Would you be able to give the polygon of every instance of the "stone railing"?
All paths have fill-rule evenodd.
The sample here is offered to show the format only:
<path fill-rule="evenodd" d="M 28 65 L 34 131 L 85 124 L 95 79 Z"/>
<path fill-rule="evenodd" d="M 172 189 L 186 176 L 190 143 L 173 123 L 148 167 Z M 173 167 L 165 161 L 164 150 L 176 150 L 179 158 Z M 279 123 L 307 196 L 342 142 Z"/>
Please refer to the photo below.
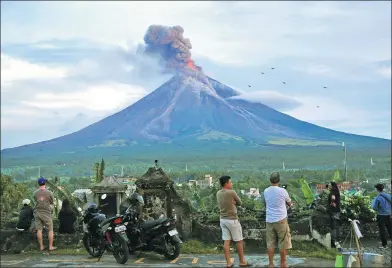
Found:
<path fill-rule="evenodd" d="M 39 245 L 36 237 L 36 233 L 24 232 L 18 232 L 15 230 L 1 230 L 0 235 L 0 240 L 1 252 L 20 253 L 23 251 L 37 250 L 39 249 Z M 55 233 L 54 239 L 54 243 L 57 248 L 78 248 L 83 247 L 81 240 L 82 238 L 82 232 L 78 232 L 73 234 L 61 234 Z M 48 237 L 47 232 L 43 232 L 44 245 L 48 246 Z"/>
<path fill-rule="evenodd" d="M 330 222 L 330 216 L 326 213 L 321 213 L 317 211 L 313 211 L 312 215 L 300 217 L 301 218 L 289 218 L 289 223 L 293 242 L 294 241 L 316 241 L 328 248 L 331 248 Z M 264 218 L 257 217 L 257 220 L 240 220 L 242 226 L 244 239 L 245 243 L 257 246 L 262 248 L 266 246 L 265 243 L 266 239 L 265 222 Z M 194 222 L 192 230 L 192 237 L 206 243 L 221 243 L 221 233 L 219 220 L 207 221 L 201 222 Z M 378 232 L 377 223 L 372 222 L 370 223 L 362 223 L 360 226 L 361 233 L 367 238 L 373 238 L 378 236 Z M 351 225 L 345 221 L 342 224 L 342 230 L 341 239 L 343 242 L 347 236 L 347 242 L 351 238 L 349 237 Z"/>
<path fill-rule="evenodd" d="M 331 243 L 329 216 L 328 214 L 314 211 L 312 215 L 298 218 L 289 218 L 292 240 L 295 241 L 317 241 L 326 247 L 330 247 Z M 15 223 L 9 223 L 8 229 L 0 231 L 0 245 L 2 250 L 7 249 L 12 252 L 20 252 L 21 250 L 38 249 L 37 240 L 35 234 L 27 233 L 20 233 L 15 230 Z M 191 230 L 193 231 L 186 238 L 193 239 L 197 239 L 206 243 L 222 244 L 220 224 L 218 220 L 209 221 L 200 217 L 194 217 Z M 254 246 L 258 248 L 265 248 L 266 234 L 264 218 L 260 216 L 253 220 L 240 220 L 243 230 L 244 242 L 249 246 Z M 61 248 L 68 248 L 83 247 L 80 242 L 82 237 L 81 226 L 79 226 L 76 233 L 72 235 L 67 235 L 55 234 L 55 245 Z M 370 223 L 361 223 L 360 229 L 365 238 L 373 238 L 378 237 L 378 230 L 376 222 Z M 350 232 L 350 226 L 348 222 L 343 222 L 341 240 L 343 241 Z M 54 230 L 58 230 L 58 221 L 54 218 Z M 47 232 L 44 232 L 44 239 L 47 240 Z M 348 236 L 347 241 L 351 238 Z"/>

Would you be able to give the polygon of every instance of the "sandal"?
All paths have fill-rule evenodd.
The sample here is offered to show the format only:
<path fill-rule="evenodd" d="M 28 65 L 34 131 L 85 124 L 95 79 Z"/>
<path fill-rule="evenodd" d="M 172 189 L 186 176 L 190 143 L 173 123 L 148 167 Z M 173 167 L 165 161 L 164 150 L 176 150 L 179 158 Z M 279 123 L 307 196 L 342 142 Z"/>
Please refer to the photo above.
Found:
<path fill-rule="evenodd" d="M 226 268 L 233 268 L 234 267 L 234 263 L 233 262 L 230 266 L 226 266 Z"/>
<path fill-rule="evenodd" d="M 254 266 L 252 264 L 248 263 L 244 265 L 239 264 L 241 265 L 238 266 L 243 267 L 249 267 Z"/>

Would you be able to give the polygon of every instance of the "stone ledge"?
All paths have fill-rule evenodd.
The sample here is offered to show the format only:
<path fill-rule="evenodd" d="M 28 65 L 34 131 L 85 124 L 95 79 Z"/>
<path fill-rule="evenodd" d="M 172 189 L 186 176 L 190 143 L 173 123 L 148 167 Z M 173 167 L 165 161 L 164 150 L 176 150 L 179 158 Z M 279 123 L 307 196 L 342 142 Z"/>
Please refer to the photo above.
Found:
<path fill-rule="evenodd" d="M 39 247 L 38 242 L 36 237 L 36 233 L 22 232 L 18 232 L 14 230 L 0 230 L 1 237 L 0 241 L 1 251 L 9 251 L 13 253 L 20 253 L 23 249 L 23 251 L 27 251 L 33 249 L 38 249 Z M 82 233 L 67 234 L 63 234 L 55 233 L 54 238 L 54 245 L 58 248 L 64 248 L 75 247 L 80 246 L 80 242 L 82 238 Z M 44 245 L 48 246 L 48 235 L 44 231 L 43 235 Z"/>

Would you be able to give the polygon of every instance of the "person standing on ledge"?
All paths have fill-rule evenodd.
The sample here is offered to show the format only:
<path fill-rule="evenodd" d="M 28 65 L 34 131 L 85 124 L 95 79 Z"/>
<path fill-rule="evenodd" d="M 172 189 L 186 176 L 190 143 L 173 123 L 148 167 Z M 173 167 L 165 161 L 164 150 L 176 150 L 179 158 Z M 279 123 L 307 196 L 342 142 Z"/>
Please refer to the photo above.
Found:
<path fill-rule="evenodd" d="M 384 184 L 376 184 L 375 187 L 378 193 L 372 202 L 372 208 L 376 211 L 377 215 L 377 223 L 379 228 L 380 236 L 382 244 L 380 247 L 382 249 L 387 249 L 387 239 L 389 234 L 389 236 L 392 241 L 392 231 L 391 208 L 391 195 L 382 191 L 384 190 Z"/>
<path fill-rule="evenodd" d="M 53 245 L 54 236 L 53 227 L 52 210 L 52 206 L 54 202 L 54 198 L 52 192 L 46 189 L 46 179 L 42 177 L 37 180 L 39 187 L 33 194 L 35 202 L 35 207 L 34 212 L 36 224 L 37 234 L 37 238 L 40 245 L 40 250 L 43 251 L 44 249 L 42 232 L 44 224 L 48 230 L 49 246 L 49 251 L 52 251 L 56 249 Z"/>
<path fill-rule="evenodd" d="M 240 262 L 240 267 L 248 267 L 253 266 L 245 260 L 243 246 L 243 241 L 242 228 L 237 215 L 237 210 L 236 205 L 241 205 L 241 201 L 240 199 L 234 190 L 232 190 L 232 184 L 230 176 L 223 176 L 219 179 L 222 189 L 218 191 L 216 195 L 218 204 L 220 209 L 220 226 L 222 230 L 222 240 L 224 240 L 224 255 L 227 263 L 227 267 L 233 267 L 234 265 L 230 259 L 230 244 L 232 239 L 235 243 L 236 241 L 237 250 Z"/>
<path fill-rule="evenodd" d="M 291 207 L 293 204 L 286 189 L 279 187 L 280 175 L 278 172 L 273 172 L 270 177 L 271 186 L 264 190 L 264 195 L 266 207 L 266 234 L 267 246 L 269 261 L 269 266 L 270 268 L 274 267 L 273 257 L 276 246 L 276 241 L 278 241 L 278 246 L 280 251 L 281 267 L 288 267 L 287 265 L 286 256 L 287 250 L 292 248 L 290 230 L 287 217 L 287 210 L 286 205 Z"/>

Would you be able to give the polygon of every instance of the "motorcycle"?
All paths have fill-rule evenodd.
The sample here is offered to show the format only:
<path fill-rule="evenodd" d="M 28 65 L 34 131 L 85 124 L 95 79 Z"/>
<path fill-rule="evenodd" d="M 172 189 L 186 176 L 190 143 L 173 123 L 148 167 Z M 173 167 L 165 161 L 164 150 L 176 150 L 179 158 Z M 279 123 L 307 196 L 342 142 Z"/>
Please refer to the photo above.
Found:
<path fill-rule="evenodd" d="M 126 232 L 129 239 L 129 249 L 130 253 L 137 251 L 153 251 L 164 256 L 169 260 L 174 260 L 180 255 L 180 245 L 182 242 L 178 235 L 179 234 L 175 226 L 176 220 L 169 218 L 163 218 L 156 220 L 152 220 L 141 222 L 139 220 L 139 216 L 137 212 L 129 207 L 126 211 L 123 217 L 124 224 L 127 228 Z M 136 240 L 138 236 L 142 244 L 142 247 L 135 248 Z"/>
<path fill-rule="evenodd" d="M 123 264 L 127 262 L 129 257 L 128 242 L 128 238 L 126 234 L 126 226 L 123 225 L 123 216 L 116 216 L 106 219 L 105 215 L 100 213 L 99 208 L 96 204 L 92 204 L 84 211 L 83 218 L 83 228 L 84 232 L 83 239 L 83 243 L 88 253 L 94 257 L 99 257 L 98 262 L 106 251 L 111 252 L 118 263 Z M 103 194 L 101 199 L 105 199 L 107 195 Z"/>

